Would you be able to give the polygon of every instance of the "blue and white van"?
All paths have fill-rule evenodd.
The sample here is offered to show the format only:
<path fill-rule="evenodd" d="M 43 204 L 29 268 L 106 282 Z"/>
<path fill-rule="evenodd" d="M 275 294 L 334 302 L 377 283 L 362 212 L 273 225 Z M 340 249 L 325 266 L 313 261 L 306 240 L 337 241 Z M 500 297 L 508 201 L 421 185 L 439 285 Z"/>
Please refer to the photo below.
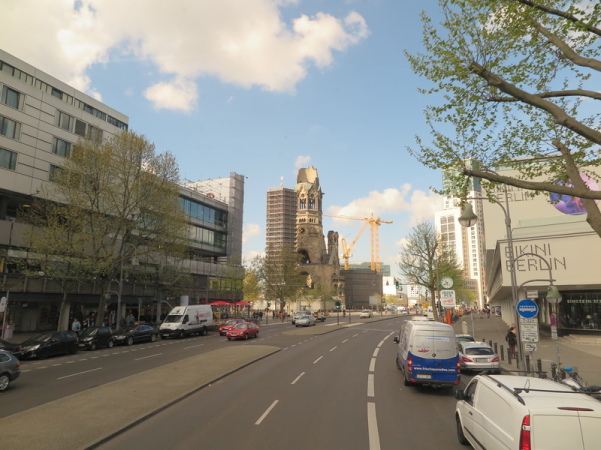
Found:
<path fill-rule="evenodd" d="M 396 360 L 397 367 L 403 372 L 405 386 L 420 384 L 429 385 L 437 387 L 442 386 L 451 387 L 460 383 L 460 364 L 453 326 L 447 324 L 429 321 L 416 321 L 410 320 L 405 323 L 398 336 L 393 339 L 398 345 Z"/>

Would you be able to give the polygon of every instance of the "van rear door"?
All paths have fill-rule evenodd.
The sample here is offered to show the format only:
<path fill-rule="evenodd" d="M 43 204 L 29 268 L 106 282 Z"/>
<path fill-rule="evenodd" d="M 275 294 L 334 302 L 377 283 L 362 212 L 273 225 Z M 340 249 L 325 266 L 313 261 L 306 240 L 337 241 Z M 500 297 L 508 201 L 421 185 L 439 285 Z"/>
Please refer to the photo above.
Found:
<path fill-rule="evenodd" d="M 564 408 L 558 407 L 555 412 L 533 414 L 531 428 L 533 432 L 532 440 L 533 448 L 541 448 L 553 450 L 567 449 L 574 450 L 589 450 L 599 448 L 601 440 L 601 414 L 597 411 L 585 410 L 588 408 Z"/>
<path fill-rule="evenodd" d="M 458 381 L 457 358 L 457 353 L 455 341 L 453 333 L 445 330 L 427 329 L 417 329 L 413 337 L 410 350 L 412 357 L 412 367 L 413 377 L 416 381 L 430 383 L 434 381 L 439 381 L 445 383 L 453 383 Z"/>

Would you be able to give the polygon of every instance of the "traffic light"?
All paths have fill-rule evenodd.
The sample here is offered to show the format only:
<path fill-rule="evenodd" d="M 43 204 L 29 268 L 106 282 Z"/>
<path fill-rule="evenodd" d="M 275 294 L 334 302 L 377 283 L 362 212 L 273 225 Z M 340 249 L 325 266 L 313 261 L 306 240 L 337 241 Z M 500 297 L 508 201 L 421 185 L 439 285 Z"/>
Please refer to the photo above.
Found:
<path fill-rule="evenodd" d="M 335 308 L 336 310 L 340 310 L 341 308 L 341 302 L 339 301 L 335 301 Z"/>

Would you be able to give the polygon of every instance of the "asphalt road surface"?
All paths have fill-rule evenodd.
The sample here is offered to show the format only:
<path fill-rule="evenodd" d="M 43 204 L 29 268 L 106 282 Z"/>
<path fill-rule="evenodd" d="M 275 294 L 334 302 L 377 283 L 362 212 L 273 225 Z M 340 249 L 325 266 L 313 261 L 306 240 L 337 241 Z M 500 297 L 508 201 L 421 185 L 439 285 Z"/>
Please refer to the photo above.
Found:
<path fill-rule="evenodd" d="M 379 322 L 364 323 L 323 335 L 288 338 L 280 334 L 271 336 L 269 345 L 275 345 L 282 340 L 289 342 L 281 351 L 236 372 L 166 409 L 101 445 L 101 449 L 150 448 L 190 449 L 203 448 L 222 449 L 236 447 L 259 449 L 370 449 L 464 449 L 456 440 L 454 416 L 455 401 L 452 390 L 415 387 L 405 387 L 394 361 L 396 349 L 391 337 L 398 332 L 403 317 Z"/>

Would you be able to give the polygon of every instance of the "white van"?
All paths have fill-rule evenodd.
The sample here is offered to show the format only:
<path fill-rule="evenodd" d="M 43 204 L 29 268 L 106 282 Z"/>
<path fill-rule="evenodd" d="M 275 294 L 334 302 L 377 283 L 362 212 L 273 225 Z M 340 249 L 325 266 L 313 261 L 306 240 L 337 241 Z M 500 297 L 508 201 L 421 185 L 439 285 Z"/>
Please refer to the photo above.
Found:
<path fill-rule="evenodd" d="M 209 329 L 213 324 L 213 315 L 211 306 L 207 305 L 193 305 L 189 306 L 179 306 L 172 309 L 160 326 L 159 331 L 162 338 L 166 338 L 171 336 L 180 338 L 193 334 L 206 335 Z"/>
<path fill-rule="evenodd" d="M 573 391 L 569 386 L 549 380 L 523 376 L 501 375 L 479 375 L 474 377 L 464 390 L 457 390 L 455 395 L 458 400 L 455 413 L 458 439 L 464 445 L 470 444 L 475 448 L 497 449 L 566 450 L 587 450 L 601 448 L 601 402 L 587 395 Z"/>
<path fill-rule="evenodd" d="M 403 373 L 405 386 L 412 386 L 418 384 L 425 384 L 437 387 L 444 386 L 451 387 L 460 383 L 460 365 L 455 337 L 455 332 L 452 326 L 443 323 L 419 320 L 410 320 L 405 323 L 398 336 L 393 339 L 398 345 L 396 360 L 396 365 Z"/>

